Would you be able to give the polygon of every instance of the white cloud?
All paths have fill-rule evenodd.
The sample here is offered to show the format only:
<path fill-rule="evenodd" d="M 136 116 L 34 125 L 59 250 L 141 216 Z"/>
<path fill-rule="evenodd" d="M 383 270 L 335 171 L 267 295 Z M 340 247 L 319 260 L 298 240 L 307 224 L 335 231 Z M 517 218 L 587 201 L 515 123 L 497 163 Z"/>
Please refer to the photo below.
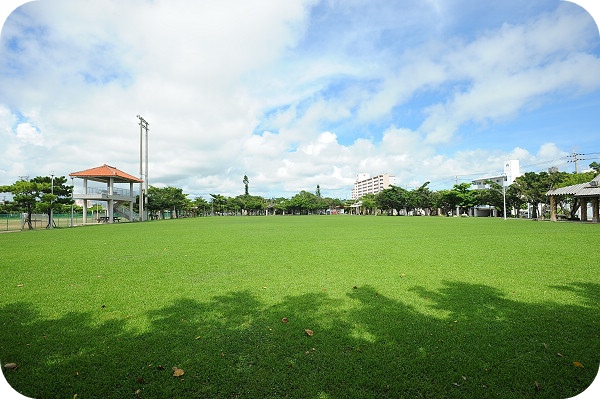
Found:
<path fill-rule="evenodd" d="M 573 39 L 586 37 L 584 32 L 589 28 L 573 13 L 556 13 L 543 15 L 529 25 L 510 26 L 505 24 L 499 31 L 491 32 L 469 44 L 457 46 L 445 56 L 443 61 L 451 71 L 446 79 L 459 79 L 465 81 L 466 89 L 458 91 L 445 102 L 436 104 L 426 109 L 428 116 L 419 128 L 427 137 L 427 142 L 442 143 L 450 141 L 462 124 L 472 121 L 480 123 L 513 118 L 520 113 L 538 106 L 541 96 L 559 94 L 570 96 L 597 90 L 600 86 L 600 74 L 589 72 L 600 70 L 600 59 L 582 51 L 585 46 L 584 40 Z"/>
<path fill-rule="evenodd" d="M 42 134 L 38 130 L 38 129 L 33 126 L 29 123 L 21 123 L 17 125 L 16 132 L 16 137 L 25 144 L 30 144 L 39 146 L 44 144 L 44 138 Z"/>

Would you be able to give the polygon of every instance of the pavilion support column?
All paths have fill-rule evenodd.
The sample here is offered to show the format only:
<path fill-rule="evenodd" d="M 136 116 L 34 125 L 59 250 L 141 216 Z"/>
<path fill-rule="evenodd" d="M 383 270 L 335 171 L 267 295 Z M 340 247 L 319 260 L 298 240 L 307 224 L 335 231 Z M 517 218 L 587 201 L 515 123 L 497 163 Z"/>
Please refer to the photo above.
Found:
<path fill-rule="evenodd" d="M 133 182 L 130 182 L 130 197 L 131 195 L 133 200 L 129 202 L 129 213 L 130 221 L 133 221 L 133 205 L 135 201 L 134 190 L 134 186 Z"/>
<path fill-rule="evenodd" d="M 551 195 L 550 198 L 550 219 L 552 222 L 556 222 L 557 220 L 557 205 L 555 196 Z"/>
<path fill-rule="evenodd" d="M 110 177 L 108 182 L 107 183 L 108 195 L 109 199 L 107 200 L 108 212 L 108 223 L 113 223 L 114 211 L 114 200 L 112 199 L 114 188 L 114 177 Z"/>
<path fill-rule="evenodd" d="M 592 210 L 593 208 L 592 222 L 596 223 L 600 222 L 600 214 L 599 197 L 594 197 L 592 200 Z"/>
<path fill-rule="evenodd" d="M 83 208 L 82 223 L 85 225 L 87 223 L 88 201 L 86 197 L 87 197 L 88 191 L 88 183 L 87 178 L 83 178 L 83 191 L 84 195 L 83 204 Z"/>
<path fill-rule="evenodd" d="M 586 221 L 588 220 L 587 209 L 587 207 L 588 199 L 584 197 L 580 197 L 579 199 L 580 201 L 580 213 L 581 217 L 580 220 L 585 222 Z"/>
<path fill-rule="evenodd" d="M 114 209 L 113 211 L 114 204 L 114 200 L 112 199 L 108 199 L 108 223 L 113 223 Z"/>

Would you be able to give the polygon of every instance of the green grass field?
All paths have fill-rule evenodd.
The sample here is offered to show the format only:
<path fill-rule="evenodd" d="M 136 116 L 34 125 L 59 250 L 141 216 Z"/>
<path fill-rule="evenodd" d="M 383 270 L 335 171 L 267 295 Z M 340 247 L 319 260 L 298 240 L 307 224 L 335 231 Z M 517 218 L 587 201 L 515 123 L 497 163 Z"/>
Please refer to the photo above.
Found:
<path fill-rule="evenodd" d="M 10 385 L 26 396 L 44 398 L 249 398 L 396 398 L 400 397 L 455 398 L 495 397 L 510 398 L 567 398 L 585 390 L 595 378 L 600 362 L 600 283 L 598 253 L 599 225 L 474 218 L 323 216 L 217 217 L 106 225 L 0 234 L 0 362 L 18 364 L 15 370 L 2 370 Z M 185 372 L 176 378 L 173 367 Z"/>

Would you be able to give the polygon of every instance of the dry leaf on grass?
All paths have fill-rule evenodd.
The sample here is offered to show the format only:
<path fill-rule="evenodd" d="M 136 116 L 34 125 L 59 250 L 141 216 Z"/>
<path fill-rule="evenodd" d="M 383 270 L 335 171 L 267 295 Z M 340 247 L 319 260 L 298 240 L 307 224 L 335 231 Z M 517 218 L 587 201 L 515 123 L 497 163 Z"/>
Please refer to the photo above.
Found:
<path fill-rule="evenodd" d="M 281 320 L 282 323 L 286 323 L 288 322 L 288 318 L 287 317 L 283 317 Z"/>
<path fill-rule="evenodd" d="M 314 332 L 313 331 L 309 329 L 305 329 L 305 331 L 306 335 L 311 336 L 315 335 L 314 334 Z"/>
<path fill-rule="evenodd" d="M 536 387 L 536 391 L 539 392 L 540 390 L 540 384 L 536 381 L 534 381 L 535 387 Z"/>
<path fill-rule="evenodd" d="M 584 368 L 584 365 L 581 363 L 577 361 L 574 361 L 573 364 L 576 367 L 580 368 Z"/>
<path fill-rule="evenodd" d="M 185 374 L 183 369 L 176 368 L 178 367 L 173 367 L 174 372 L 173 375 L 175 377 L 179 377 Z"/>
<path fill-rule="evenodd" d="M 10 370 L 15 369 L 17 368 L 17 364 L 15 363 L 6 363 L 4 366 L 5 369 Z"/>

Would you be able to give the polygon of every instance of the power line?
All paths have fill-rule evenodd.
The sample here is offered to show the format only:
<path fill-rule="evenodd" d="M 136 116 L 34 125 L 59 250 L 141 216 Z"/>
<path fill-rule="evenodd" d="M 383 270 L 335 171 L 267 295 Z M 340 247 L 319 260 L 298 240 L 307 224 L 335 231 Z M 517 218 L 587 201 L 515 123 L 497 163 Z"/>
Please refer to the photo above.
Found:
<path fill-rule="evenodd" d="M 596 152 L 578 153 L 574 152 L 572 154 L 552 159 L 529 164 L 525 164 L 520 166 L 521 171 L 529 169 L 538 172 L 550 166 L 563 166 L 567 164 L 585 160 L 600 159 L 600 152 Z M 476 177 L 481 176 L 500 176 L 504 172 L 498 169 L 497 170 L 491 171 L 476 172 L 467 174 L 458 174 L 445 176 L 441 176 L 438 178 L 430 181 L 430 185 L 439 185 L 451 182 L 458 184 L 458 182 L 471 181 Z M 576 171 L 578 174 L 578 164 L 576 163 Z M 546 165 L 543 168 L 542 165 Z M 595 155 L 591 157 L 590 155 Z"/>

